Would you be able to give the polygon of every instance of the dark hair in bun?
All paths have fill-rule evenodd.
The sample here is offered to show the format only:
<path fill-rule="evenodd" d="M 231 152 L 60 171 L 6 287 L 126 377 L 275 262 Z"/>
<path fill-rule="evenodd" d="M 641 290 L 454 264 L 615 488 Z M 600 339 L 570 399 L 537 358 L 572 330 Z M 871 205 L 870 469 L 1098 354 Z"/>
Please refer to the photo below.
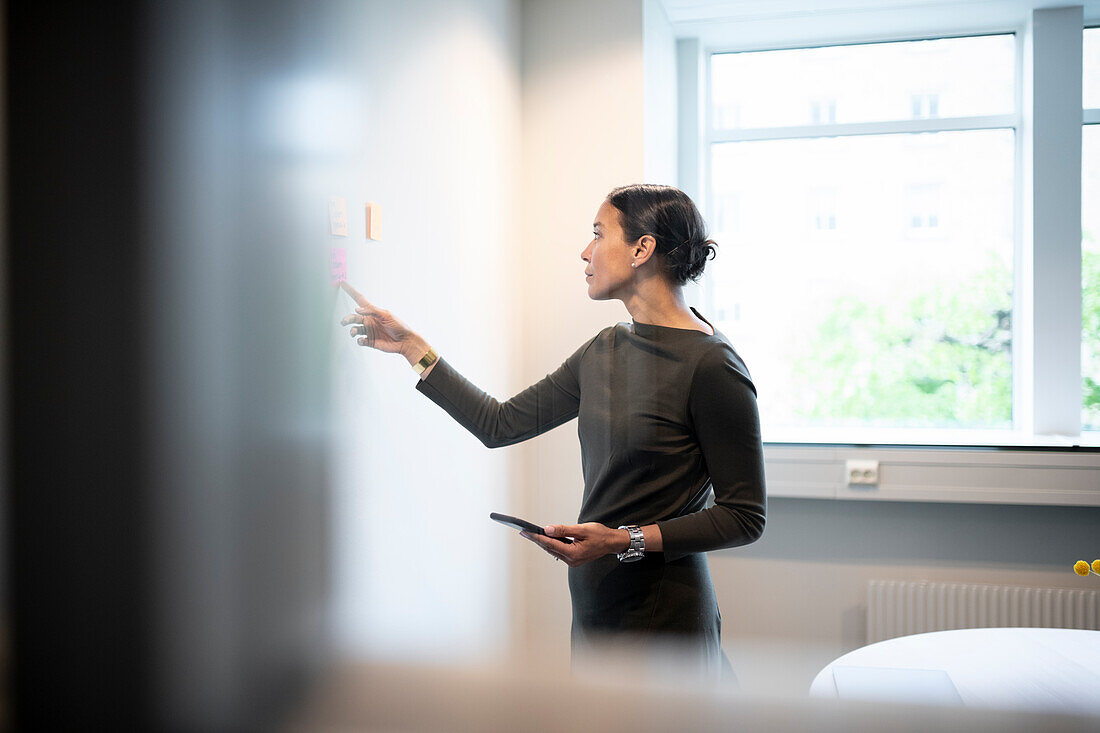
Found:
<path fill-rule="evenodd" d="M 690 197 L 676 187 L 650 184 L 636 184 L 616 188 L 608 194 L 607 199 L 618 211 L 625 241 L 633 242 L 648 234 L 655 238 L 657 245 L 658 261 L 672 283 L 682 286 L 690 280 L 697 281 L 702 275 L 707 259 L 715 257 L 717 245 L 713 240 L 708 239 L 704 220 Z"/>

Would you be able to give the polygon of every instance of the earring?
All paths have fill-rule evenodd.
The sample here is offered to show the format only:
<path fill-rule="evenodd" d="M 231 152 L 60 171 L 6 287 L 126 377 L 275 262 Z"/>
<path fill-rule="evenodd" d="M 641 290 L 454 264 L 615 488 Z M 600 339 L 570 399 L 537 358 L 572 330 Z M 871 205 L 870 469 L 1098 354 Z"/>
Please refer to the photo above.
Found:
<path fill-rule="evenodd" d="M 633 267 L 636 267 L 637 263 L 631 263 L 632 268 Z"/>

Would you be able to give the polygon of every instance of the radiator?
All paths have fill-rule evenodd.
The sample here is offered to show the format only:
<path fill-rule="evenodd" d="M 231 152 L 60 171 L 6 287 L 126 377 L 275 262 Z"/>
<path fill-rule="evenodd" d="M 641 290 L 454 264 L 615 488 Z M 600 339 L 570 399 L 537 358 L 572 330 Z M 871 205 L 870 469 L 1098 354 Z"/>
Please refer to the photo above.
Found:
<path fill-rule="evenodd" d="M 1003 627 L 1044 627 L 1100 630 L 1100 590 L 1081 590 L 970 584 L 871 580 L 868 585 L 867 620 L 867 644 L 900 636 L 935 631 L 970 628 Z"/>

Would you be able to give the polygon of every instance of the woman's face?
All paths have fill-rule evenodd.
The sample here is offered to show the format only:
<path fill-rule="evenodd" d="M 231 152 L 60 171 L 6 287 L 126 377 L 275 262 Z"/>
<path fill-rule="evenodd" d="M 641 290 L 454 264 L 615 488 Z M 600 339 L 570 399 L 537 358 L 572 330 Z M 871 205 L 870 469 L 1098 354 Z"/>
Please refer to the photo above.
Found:
<path fill-rule="evenodd" d="M 634 271 L 631 265 L 634 253 L 633 248 L 623 240 L 623 234 L 619 222 L 618 212 L 606 199 L 598 209 L 594 223 L 594 236 L 592 240 L 582 252 L 581 257 L 587 264 L 585 270 L 589 297 L 594 300 L 622 299 L 623 288 L 632 282 Z"/>

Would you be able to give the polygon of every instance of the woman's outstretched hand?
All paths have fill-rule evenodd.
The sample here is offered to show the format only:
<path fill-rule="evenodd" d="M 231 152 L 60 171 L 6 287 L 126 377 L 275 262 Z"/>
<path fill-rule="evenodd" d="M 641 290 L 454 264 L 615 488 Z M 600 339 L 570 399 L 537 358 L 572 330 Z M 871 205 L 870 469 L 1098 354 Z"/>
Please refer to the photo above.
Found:
<path fill-rule="evenodd" d="M 349 336 L 356 337 L 359 345 L 371 347 L 385 352 L 403 354 L 414 345 L 416 334 L 390 312 L 376 307 L 344 280 L 339 284 L 355 301 L 358 306 L 354 313 L 344 317 L 341 321 L 341 325 L 352 325 Z"/>
<path fill-rule="evenodd" d="M 551 525 L 544 528 L 551 537 L 520 532 L 522 536 L 538 545 L 549 554 L 563 561 L 571 567 L 577 567 L 605 555 L 625 551 L 629 545 L 629 533 L 625 530 L 613 529 L 602 524 L 593 522 L 576 525 Z M 553 537 L 569 537 L 574 541 L 570 544 L 559 541 Z"/>

